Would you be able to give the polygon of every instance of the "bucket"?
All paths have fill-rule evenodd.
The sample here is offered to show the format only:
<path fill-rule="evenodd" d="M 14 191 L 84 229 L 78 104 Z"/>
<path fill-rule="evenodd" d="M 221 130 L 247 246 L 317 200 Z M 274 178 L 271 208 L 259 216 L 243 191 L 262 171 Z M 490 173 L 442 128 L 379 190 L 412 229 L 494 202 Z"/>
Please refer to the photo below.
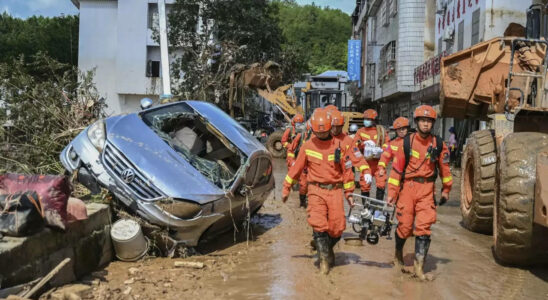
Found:
<path fill-rule="evenodd" d="M 146 253 L 148 249 L 148 243 L 143 234 L 140 226 L 136 221 L 129 219 L 121 219 L 114 223 L 110 232 L 117 258 L 123 261 L 135 261 L 143 257 Z"/>

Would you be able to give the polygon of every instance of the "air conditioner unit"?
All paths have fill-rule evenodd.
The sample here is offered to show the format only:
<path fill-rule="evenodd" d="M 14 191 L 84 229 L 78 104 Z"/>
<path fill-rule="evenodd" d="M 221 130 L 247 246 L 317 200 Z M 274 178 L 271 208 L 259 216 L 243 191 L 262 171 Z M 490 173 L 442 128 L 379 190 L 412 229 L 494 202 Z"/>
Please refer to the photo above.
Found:
<path fill-rule="evenodd" d="M 436 13 L 439 14 L 443 14 L 447 8 L 448 4 L 448 0 L 436 0 Z"/>
<path fill-rule="evenodd" d="M 443 34 L 443 40 L 446 41 L 453 41 L 454 37 L 455 30 L 455 26 L 454 23 L 449 24 L 451 25 L 446 26 L 444 31 Z"/>

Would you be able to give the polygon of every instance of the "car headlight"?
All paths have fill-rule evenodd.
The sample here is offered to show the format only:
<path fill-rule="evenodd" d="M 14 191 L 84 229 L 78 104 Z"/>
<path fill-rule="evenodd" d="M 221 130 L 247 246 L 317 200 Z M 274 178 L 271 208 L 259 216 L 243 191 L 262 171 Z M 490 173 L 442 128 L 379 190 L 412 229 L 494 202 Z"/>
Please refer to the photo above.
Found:
<path fill-rule="evenodd" d="M 103 120 L 98 120 L 88 128 L 87 133 L 87 135 L 90 141 L 100 153 L 103 149 L 105 144 L 106 138 L 105 124 Z"/>
<path fill-rule="evenodd" d="M 198 204 L 193 202 L 176 199 L 163 199 L 156 202 L 155 204 L 159 207 L 164 211 L 176 217 L 183 219 L 191 219 L 197 216 L 201 213 L 201 206 Z"/>

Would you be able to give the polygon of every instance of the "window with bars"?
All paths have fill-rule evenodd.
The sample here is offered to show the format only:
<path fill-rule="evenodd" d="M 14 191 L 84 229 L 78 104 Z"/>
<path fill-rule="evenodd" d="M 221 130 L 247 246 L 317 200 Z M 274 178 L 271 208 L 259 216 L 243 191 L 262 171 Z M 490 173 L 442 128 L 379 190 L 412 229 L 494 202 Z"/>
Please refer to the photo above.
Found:
<path fill-rule="evenodd" d="M 393 17 L 397 14 L 397 0 L 391 0 L 387 1 L 390 2 L 390 16 Z"/>
<path fill-rule="evenodd" d="M 370 88 L 374 88 L 375 86 L 375 78 L 376 64 L 372 63 L 370 64 L 368 64 L 367 71 L 367 86 Z"/>
<path fill-rule="evenodd" d="M 379 70 L 378 74 L 379 76 L 379 80 L 384 80 L 391 76 L 395 73 L 396 55 L 396 41 L 391 41 L 384 46 L 381 50 L 380 55 Z"/>
<path fill-rule="evenodd" d="M 385 27 L 389 25 L 389 19 L 390 15 L 389 12 L 390 6 L 390 2 L 389 0 L 385 0 L 381 5 L 381 22 L 382 26 L 386 26 Z"/>

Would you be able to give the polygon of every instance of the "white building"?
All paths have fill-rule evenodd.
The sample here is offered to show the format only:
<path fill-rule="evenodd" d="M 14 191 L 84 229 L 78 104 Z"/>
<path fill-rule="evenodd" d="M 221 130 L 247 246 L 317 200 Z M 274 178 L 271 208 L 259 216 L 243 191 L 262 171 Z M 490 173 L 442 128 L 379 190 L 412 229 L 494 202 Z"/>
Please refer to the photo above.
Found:
<path fill-rule="evenodd" d="M 84 71 L 95 69 L 95 82 L 101 96 L 105 98 L 108 105 L 107 113 L 118 113 L 134 111 L 139 108 L 140 98 L 147 97 L 157 100 L 162 92 L 160 73 L 160 49 L 159 44 L 153 40 L 153 26 L 158 26 L 158 11 L 157 0 L 71 0 L 80 12 L 79 45 L 79 68 Z M 169 10 L 169 5 L 175 0 L 166 0 L 167 6 L 165 10 Z"/>
<path fill-rule="evenodd" d="M 414 69 L 434 52 L 433 36 L 434 32 L 426 26 L 427 20 L 434 18 L 435 6 L 435 0 L 358 0 L 353 16 L 353 38 L 362 40 L 362 78 L 360 94 L 361 100 L 378 109 L 381 123 L 389 125 L 396 116 L 410 116 L 412 106 L 411 99 L 411 93 L 415 91 L 414 76 Z"/>

